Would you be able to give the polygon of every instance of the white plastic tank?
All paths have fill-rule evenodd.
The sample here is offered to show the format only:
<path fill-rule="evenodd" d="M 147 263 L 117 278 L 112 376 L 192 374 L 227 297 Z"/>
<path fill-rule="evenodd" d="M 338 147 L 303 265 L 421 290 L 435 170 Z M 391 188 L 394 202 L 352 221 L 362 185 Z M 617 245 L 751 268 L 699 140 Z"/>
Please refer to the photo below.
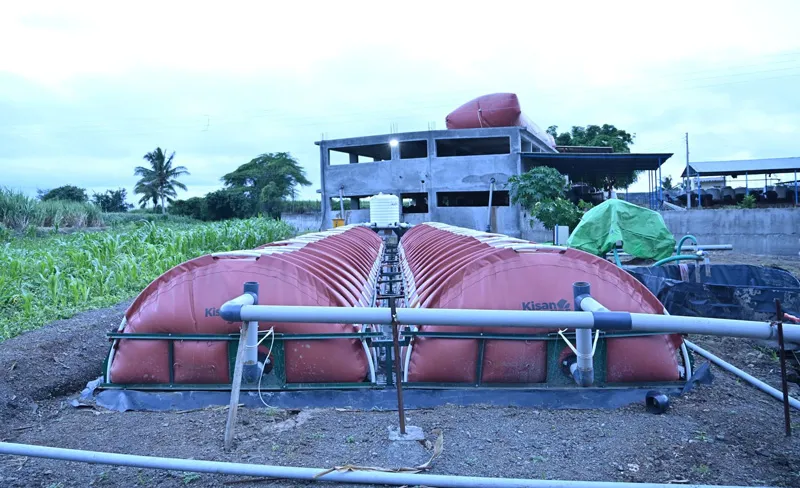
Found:
<path fill-rule="evenodd" d="M 387 195 L 380 193 L 371 197 L 370 202 L 370 223 L 380 227 L 385 227 L 400 224 L 400 199 L 395 195 Z"/>

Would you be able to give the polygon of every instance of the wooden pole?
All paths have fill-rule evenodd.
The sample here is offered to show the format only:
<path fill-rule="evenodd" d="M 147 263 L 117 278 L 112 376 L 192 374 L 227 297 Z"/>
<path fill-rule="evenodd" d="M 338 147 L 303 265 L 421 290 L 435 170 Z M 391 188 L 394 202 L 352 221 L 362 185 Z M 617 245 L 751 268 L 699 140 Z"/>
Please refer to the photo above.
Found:
<path fill-rule="evenodd" d="M 236 359 L 230 400 L 227 419 L 224 436 L 224 445 L 225 449 L 230 449 L 233 439 L 236 421 L 240 392 L 242 378 L 246 339 L 249 322 L 243 322 L 240 331 L 240 336 Z"/>
<path fill-rule="evenodd" d="M 250 327 L 254 327 L 258 328 L 258 322 L 243 321 L 240 330 L 240 335 L 236 358 L 228 413 L 224 435 L 224 448 L 229 449 L 232 445 L 237 415 L 244 364 L 247 338 Z M 258 294 L 259 286 L 257 282 L 245 282 L 243 293 L 253 295 L 253 305 L 258 305 Z"/>

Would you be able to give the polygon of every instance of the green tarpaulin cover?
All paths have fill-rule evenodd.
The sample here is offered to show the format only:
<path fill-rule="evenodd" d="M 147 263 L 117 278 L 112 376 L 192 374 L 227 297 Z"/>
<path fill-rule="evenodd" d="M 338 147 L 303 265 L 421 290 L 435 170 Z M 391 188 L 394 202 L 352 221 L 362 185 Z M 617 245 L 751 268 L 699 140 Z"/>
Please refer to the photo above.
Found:
<path fill-rule="evenodd" d="M 567 245 L 602 257 L 614 248 L 617 241 L 622 241 L 624 251 L 638 258 L 659 260 L 671 256 L 677 242 L 666 226 L 663 219 L 659 213 L 618 199 L 611 199 L 589 210 L 583 217 L 568 239 Z"/>

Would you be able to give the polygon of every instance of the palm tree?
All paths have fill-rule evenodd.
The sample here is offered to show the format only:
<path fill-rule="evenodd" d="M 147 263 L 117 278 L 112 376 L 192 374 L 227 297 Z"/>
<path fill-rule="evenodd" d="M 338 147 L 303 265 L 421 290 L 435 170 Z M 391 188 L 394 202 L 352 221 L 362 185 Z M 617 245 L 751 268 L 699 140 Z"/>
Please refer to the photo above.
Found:
<path fill-rule="evenodd" d="M 137 183 L 134 189 L 134 194 L 141 194 L 142 196 L 139 201 L 140 208 L 144 208 L 152 201 L 154 209 L 157 208 L 159 195 L 153 186 L 148 183 L 141 181 Z"/>
<path fill-rule="evenodd" d="M 187 187 L 176 178 L 190 173 L 184 166 L 172 166 L 175 151 L 167 157 L 159 146 L 153 151 L 146 154 L 142 158 L 150 163 L 150 168 L 140 166 L 135 168 L 134 174 L 141 177 L 135 188 L 135 193 L 144 195 L 140 201 L 145 203 L 152 199 L 155 207 L 160 199 L 162 209 L 162 213 L 166 213 L 166 202 L 172 202 L 177 195 L 175 186 L 185 191 Z"/>

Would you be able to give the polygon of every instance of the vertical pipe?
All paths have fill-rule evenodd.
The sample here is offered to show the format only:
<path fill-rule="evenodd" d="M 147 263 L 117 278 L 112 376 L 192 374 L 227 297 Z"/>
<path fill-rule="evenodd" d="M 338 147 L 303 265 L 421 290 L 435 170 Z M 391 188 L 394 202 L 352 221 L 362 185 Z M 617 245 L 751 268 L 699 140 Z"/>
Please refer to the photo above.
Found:
<path fill-rule="evenodd" d="M 691 209 L 691 179 L 689 159 L 689 148 L 688 131 L 685 135 L 686 155 L 686 184 L 685 190 L 687 197 L 687 209 Z"/>
<path fill-rule="evenodd" d="M 257 358 L 258 342 L 258 322 L 247 322 L 243 324 L 244 332 L 243 337 L 239 340 L 245 340 L 245 356 L 243 366 L 243 379 L 244 383 L 253 383 L 258 379 L 259 371 Z"/>
<path fill-rule="evenodd" d="M 345 219 L 344 207 L 343 200 L 344 202 L 343 190 L 343 186 L 340 186 L 339 190 L 340 210 L 340 217 L 341 219 Z"/>
<path fill-rule="evenodd" d="M 745 196 L 748 196 L 749 194 L 749 179 L 748 172 L 745 173 L 746 179 L 746 191 Z"/>
<path fill-rule="evenodd" d="M 781 303 L 779 299 L 775 299 L 777 318 L 778 322 L 777 327 L 778 331 L 779 347 L 781 375 L 785 425 L 785 436 L 791 436 L 791 422 L 789 398 L 789 394 L 787 382 L 785 347 L 783 329 L 783 313 Z"/>
<path fill-rule="evenodd" d="M 494 186 L 496 179 L 491 177 L 490 182 L 488 205 L 487 222 L 486 229 L 487 233 L 492 231 L 491 226 L 491 221 L 492 203 Z"/>
<path fill-rule="evenodd" d="M 799 205 L 798 204 L 798 187 L 797 174 L 797 170 L 795 170 L 794 173 L 794 178 L 795 198 L 795 206 Z"/>
<path fill-rule="evenodd" d="M 663 201 L 663 182 L 662 177 L 661 160 L 659 157 L 658 162 L 659 166 L 658 166 L 659 192 L 659 210 L 661 207 L 661 205 Z"/>
<path fill-rule="evenodd" d="M 243 378 L 245 383 L 252 383 L 257 380 L 259 373 L 257 358 L 258 342 L 258 322 L 252 321 L 243 324 L 244 332 L 243 337 L 240 337 L 240 341 L 245 339 L 245 354 L 243 366 Z M 254 305 L 258 304 L 258 282 L 248 282 L 244 284 L 244 293 L 251 293 L 254 297 Z"/>
<path fill-rule="evenodd" d="M 396 306 L 395 297 L 389 297 L 392 320 L 393 345 L 394 359 L 394 367 L 396 374 L 396 383 L 398 406 L 400 434 L 405 436 L 406 432 L 405 424 L 404 403 L 402 385 L 402 378 L 399 339 L 399 326 L 397 322 Z M 392 374 L 389 371 L 387 375 Z"/>
<path fill-rule="evenodd" d="M 698 209 L 702 209 L 702 183 L 700 179 L 701 177 L 699 173 L 697 175 L 697 179 L 698 199 Z"/>
<path fill-rule="evenodd" d="M 652 208 L 652 176 L 650 171 L 648 170 L 648 206 L 651 210 Z"/>
<path fill-rule="evenodd" d="M 594 379 L 592 346 L 592 329 L 576 329 L 576 340 L 577 360 L 575 368 L 571 368 L 573 377 L 578 385 L 583 387 L 592 386 Z M 581 310 L 581 299 L 585 296 L 590 296 L 590 284 L 586 282 L 573 282 L 574 310 Z"/>

